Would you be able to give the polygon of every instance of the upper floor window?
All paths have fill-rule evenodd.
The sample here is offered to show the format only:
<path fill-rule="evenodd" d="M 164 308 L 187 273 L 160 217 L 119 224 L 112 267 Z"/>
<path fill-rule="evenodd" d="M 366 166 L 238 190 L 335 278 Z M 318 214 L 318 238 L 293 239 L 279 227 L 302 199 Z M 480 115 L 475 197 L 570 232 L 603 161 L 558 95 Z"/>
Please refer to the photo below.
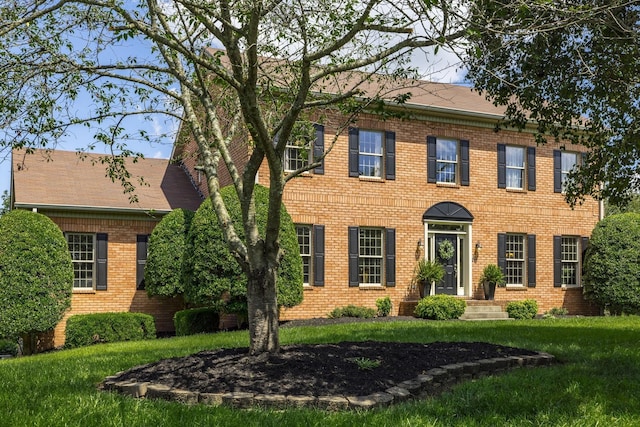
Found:
<path fill-rule="evenodd" d="M 503 188 L 515 190 L 525 190 L 536 191 L 535 158 L 535 147 L 528 147 L 498 144 L 497 150 L 498 156 L 498 188 Z"/>
<path fill-rule="evenodd" d="M 572 170 L 580 165 L 580 160 L 581 158 L 580 153 L 574 152 L 569 152 L 558 150 L 554 150 L 554 192 L 561 193 L 565 192 L 569 174 Z"/>
<path fill-rule="evenodd" d="M 287 143 L 284 155 L 284 170 L 288 172 L 297 170 L 308 166 L 311 160 L 311 151 L 309 143 L 303 145 L 296 142 L 294 143 Z"/>
<path fill-rule="evenodd" d="M 312 162 L 314 158 L 320 158 L 324 153 L 324 126 L 319 124 L 310 124 L 307 122 L 298 122 L 292 131 L 295 136 L 288 140 L 284 150 L 283 167 L 286 172 L 291 172 L 299 170 L 306 167 Z M 316 174 L 324 174 L 324 165 L 322 164 L 312 170 Z"/>
<path fill-rule="evenodd" d="M 469 185 L 469 141 L 427 136 L 427 152 L 428 162 L 427 166 L 428 182 L 432 183 Z"/>
<path fill-rule="evenodd" d="M 349 175 L 352 177 L 361 177 L 384 178 L 388 180 L 395 180 L 395 133 L 390 131 L 383 131 L 367 130 L 355 128 L 349 128 Z"/>

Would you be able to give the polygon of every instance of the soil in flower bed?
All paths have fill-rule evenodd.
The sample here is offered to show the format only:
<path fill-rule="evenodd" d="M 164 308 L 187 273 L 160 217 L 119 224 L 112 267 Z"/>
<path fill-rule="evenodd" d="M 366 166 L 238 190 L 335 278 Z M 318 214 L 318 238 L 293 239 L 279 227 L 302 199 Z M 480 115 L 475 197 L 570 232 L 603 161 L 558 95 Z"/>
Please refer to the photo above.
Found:
<path fill-rule="evenodd" d="M 460 342 L 408 343 L 368 341 L 325 344 L 282 346 L 279 354 L 262 357 L 250 357 L 246 348 L 223 349 L 201 352 L 185 357 L 168 359 L 131 369 L 119 375 L 116 381 L 149 382 L 186 390 L 211 393 L 244 392 L 259 394 L 267 394 L 321 396 L 325 395 L 362 396 L 382 391 L 403 381 L 410 380 L 431 369 L 445 365 L 513 355 L 534 355 L 538 353 L 532 351 L 480 342 Z"/>

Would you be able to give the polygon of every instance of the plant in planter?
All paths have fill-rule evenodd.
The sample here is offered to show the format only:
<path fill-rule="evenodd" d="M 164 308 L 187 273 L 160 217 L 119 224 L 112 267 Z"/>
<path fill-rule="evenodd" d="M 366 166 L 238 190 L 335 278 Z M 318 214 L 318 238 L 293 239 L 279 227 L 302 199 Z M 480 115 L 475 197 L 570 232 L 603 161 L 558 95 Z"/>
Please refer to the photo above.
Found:
<path fill-rule="evenodd" d="M 439 282 L 444 277 L 445 271 L 443 266 L 439 262 L 423 259 L 418 262 L 415 271 L 415 278 L 419 288 L 420 298 L 423 298 L 430 295 L 431 291 L 431 287 L 434 282 Z"/>
<path fill-rule="evenodd" d="M 505 284 L 505 279 L 504 275 L 502 271 L 497 265 L 493 264 L 488 264 L 483 270 L 483 272 L 480 278 L 480 282 L 483 286 L 484 291 L 486 300 L 493 300 L 494 298 L 496 285 L 500 286 Z"/>

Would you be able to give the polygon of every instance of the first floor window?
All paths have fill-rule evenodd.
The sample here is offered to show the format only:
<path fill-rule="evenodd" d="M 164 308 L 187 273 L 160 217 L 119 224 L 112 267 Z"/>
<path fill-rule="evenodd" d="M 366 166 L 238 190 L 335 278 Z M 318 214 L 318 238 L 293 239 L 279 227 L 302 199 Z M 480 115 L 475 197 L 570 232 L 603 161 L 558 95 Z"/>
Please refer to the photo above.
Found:
<path fill-rule="evenodd" d="M 311 249 L 312 248 L 311 241 L 311 226 L 307 225 L 296 225 L 296 230 L 300 252 L 302 260 L 303 270 L 303 284 L 307 286 L 310 282 L 311 268 L 311 258 L 312 254 Z"/>
<path fill-rule="evenodd" d="M 383 238 L 381 229 L 360 228 L 359 233 L 359 280 L 360 284 L 369 284 L 382 285 L 383 250 Z"/>
<path fill-rule="evenodd" d="M 74 273 L 74 278 L 73 287 L 76 289 L 92 289 L 94 285 L 94 281 L 95 271 L 94 267 L 95 263 L 95 236 L 91 234 L 68 233 L 67 238 L 68 246 L 73 265 Z"/>
<path fill-rule="evenodd" d="M 562 282 L 562 286 L 578 286 L 579 262 L 579 249 L 578 238 L 574 237 L 567 237 L 563 236 L 561 242 Z"/>
<path fill-rule="evenodd" d="M 506 260 L 505 277 L 507 285 L 524 285 L 525 263 L 524 235 L 507 234 L 505 238 L 505 255 Z"/>

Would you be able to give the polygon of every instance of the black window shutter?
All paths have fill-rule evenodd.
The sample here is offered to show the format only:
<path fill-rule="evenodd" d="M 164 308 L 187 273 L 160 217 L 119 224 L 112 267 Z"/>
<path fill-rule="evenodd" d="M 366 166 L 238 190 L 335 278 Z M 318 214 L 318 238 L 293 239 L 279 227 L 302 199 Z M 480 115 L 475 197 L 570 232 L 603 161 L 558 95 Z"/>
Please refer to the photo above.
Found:
<path fill-rule="evenodd" d="M 396 279 L 395 275 L 396 265 L 396 240 L 395 229 L 391 228 L 387 228 L 385 231 L 385 253 L 386 261 L 385 265 L 386 277 L 386 287 L 396 287 Z"/>
<path fill-rule="evenodd" d="M 324 225 L 313 225 L 313 240 L 314 238 L 313 246 L 313 286 L 324 286 L 325 266 L 325 248 Z"/>
<path fill-rule="evenodd" d="M 527 286 L 532 288 L 536 286 L 536 235 L 527 235 L 527 259 L 528 263 L 527 268 L 527 274 L 528 278 L 527 282 Z"/>
<path fill-rule="evenodd" d="M 389 180 L 395 180 L 396 174 L 396 139 L 395 132 L 391 131 L 385 131 L 385 178 Z"/>
<path fill-rule="evenodd" d="M 469 161 L 470 154 L 469 153 L 469 140 L 460 140 L 460 157 L 461 161 L 460 168 L 461 173 L 460 180 L 460 184 L 463 186 L 469 186 L 470 182 Z"/>
<path fill-rule="evenodd" d="M 136 274 L 136 290 L 145 290 L 144 273 L 144 269 L 146 264 L 148 248 L 148 237 L 150 236 L 146 235 L 137 235 L 136 252 L 137 263 Z"/>
<path fill-rule="evenodd" d="M 348 227 L 348 237 L 349 267 L 349 287 L 358 287 L 359 285 L 359 227 Z"/>
<path fill-rule="evenodd" d="M 428 183 L 436 183 L 436 136 L 427 136 L 427 165 Z"/>
<path fill-rule="evenodd" d="M 108 239 L 108 235 L 105 233 L 98 233 L 96 236 L 97 243 L 96 252 L 96 290 L 107 290 L 107 255 L 108 249 L 107 245 Z"/>
<path fill-rule="evenodd" d="M 506 234 L 498 234 L 498 244 L 497 248 L 498 248 L 497 252 L 498 266 L 504 273 L 506 270 Z"/>
<path fill-rule="evenodd" d="M 349 177 L 359 177 L 359 128 L 349 128 Z"/>
<path fill-rule="evenodd" d="M 498 144 L 497 149 L 497 155 L 498 177 L 498 188 L 506 188 L 506 144 Z"/>
<path fill-rule="evenodd" d="M 527 147 L 527 182 L 529 191 L 536 191 L 536 147 Z"/>
<path fill-rule="evenodd" d="M 561 164 L 561 150 L 553 150 L 554 172 L 554 193 L 562 193 L 562 187 Z"/>
<path fill-rule="evenodd" d="M 324 126 L 319 124 L 314 124 L 316 135 L 313 145 L 313 158 L 314 160 L 321 157 L 324 153 Z M 320 175 L 324 174 L 324 159 L 320 165 L 313 170 L 314 173 Z"/>
<path fill-rule="evenodd" d="M 553 274 L 553 279 L 554 287 L 562 287 L 562 262 L 561 258 L 562 252 L 562 236 L 553 236 L 553 265 L 554 269 Z"/>

